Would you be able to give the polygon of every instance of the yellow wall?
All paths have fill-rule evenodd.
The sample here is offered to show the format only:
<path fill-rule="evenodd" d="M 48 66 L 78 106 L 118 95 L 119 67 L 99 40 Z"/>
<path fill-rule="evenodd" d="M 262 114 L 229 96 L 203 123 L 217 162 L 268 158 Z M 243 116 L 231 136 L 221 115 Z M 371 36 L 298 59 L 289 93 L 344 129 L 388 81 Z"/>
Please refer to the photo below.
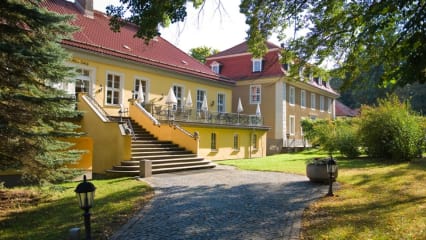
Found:
<path fill-rule="evenodd" d="M 152 134 L 160 140 L 172 141 L 174 143 L 196 154 L 198 153 L 198 139 L 195 138 L 188 133 L 184 132 L 177 128 L 172 125 L 164 124 L 158 125 L 154 124 L 152 120 L 148 118 L 148 116 L 141 111 L 136 105 L 130 103 L 129 113 L 130 111 L 130 117 Z"/>
<path fill-rule="evenodd" d="M 69 164 L 68 167 L 73 168 L 77 168 L 89 170 L 92 170 L 93 150 L 93 141 L 91 137 L 81 137 L 77 138 L 70 138 L 65 140 L 76 144 L 70 149 L 81 150 L 85 150 L 86 152 L 82 154 L 80 160 L 75 164 Z"/>
<path fill-rule="evenodd" d="M 232 92 L 230 85 L 218 84 L 208 80 L 205 80 L 175 73 L 172 74 L 163 70 L 144 67 L 140 64 L 136 64 L 129 62 L 112 60 L 107 57 L 101 58 L 97 56 L 79 52 L 73 52 L 73 58 L 71 65 L 78 67 L 91 69 L 93 74 L 95 75 L 94 90 L 99 90 L 96 94 L 95 98 L 105 109 L 110 115 L 118 115 L 119 106 L 111 106 L 105 105 L 105 94 L 107 73 L 111 73 L 121 75 L 124 81 L 122 96 L 121 100 L 124 107 L 128 108 L 129 104 L 128 100 L 132 98 L 132 91 L 134 87 L 135 78 L 143 79 L 148 81 L 148 96 L 145 96 L 146 103 L 151 103 L 165 105 L 165 100 L 169 90 L 173 85 L 177 85 L 183 87 L 183 97 L 187 98 L 188 90 L 190 90 L 194 109 L 196 106 L 196 93 L 198 89 L 206 91 L 210 111 L 217 111 L 217 94 L 222 93 L 226 95 L 225 100 L 226 102 L 225 107 L 227 112 L 231 112 Z M 213 100 L 215 105 L 210 106 Z"/>
<path fill-rule="evenodd" d="M 87 133 L 88 137 L 93 138 L 93 164 L 92 171 L 95 173 L 103 173 L 107 170 L 112 168 L 115 165 L 119 165 L 122 160 L 130 160 L 131 156 L 131 140 L 130 136 L 122 135 L 117 122 L 103 122 L 82 98 L 80 98 L 78 104 L 79 111 L 83 111 L 84 115 L 82 122 L 82 130 Z"/>
<path fill-rule="evenodd" d="M 183 128 L 190 132 L 198 132 L 200 142 L 198 155 L 209 160 L 217 160 L 232 159 L 251 158 L 266 156 L 266 140 L 267 130 L 235 128 L 215 126 L 198 126 L 184 125 Z M 216 132 L 216 138 L 217 150 L 211 150 L 211 134 Z M 239 144 L 240 146 L 239 151 L 233 150 L 234 142 L 234 135 L 239 134 Z M 256 134 L 258 140 L 257 149 L 253 149 L 251 142 L 251 134 Z"/>

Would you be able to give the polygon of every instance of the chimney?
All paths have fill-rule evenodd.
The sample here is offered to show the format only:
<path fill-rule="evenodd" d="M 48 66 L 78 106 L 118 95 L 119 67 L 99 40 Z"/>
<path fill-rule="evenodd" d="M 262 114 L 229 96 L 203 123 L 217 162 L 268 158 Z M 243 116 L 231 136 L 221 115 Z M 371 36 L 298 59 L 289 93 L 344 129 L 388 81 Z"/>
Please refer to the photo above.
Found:
<path fill-rule="evenodd" d="M 93 5 L 93 0 L 75 0 L 75 3 L 76 5 L 84 15 L 85 16 L 89 18 L 94 18 Z"/>

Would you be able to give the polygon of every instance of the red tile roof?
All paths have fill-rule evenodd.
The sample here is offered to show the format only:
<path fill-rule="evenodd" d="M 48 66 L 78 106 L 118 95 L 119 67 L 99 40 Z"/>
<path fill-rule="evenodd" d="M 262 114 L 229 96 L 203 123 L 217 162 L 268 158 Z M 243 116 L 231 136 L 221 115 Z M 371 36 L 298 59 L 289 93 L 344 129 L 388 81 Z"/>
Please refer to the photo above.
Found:
<path fill-rule="evenodd" d="M 109 23 L 109 18 L 103 13 L 98 11 L 94 11 L 94 18 L 85 17 L 74 3 L 63 0 L 47 0 L 41 4 L 49 10 L 62 14 L 70 14 L 75 15 L 75 19 L 71 21 L 71 24 L 80 27 L 80 31 L 74 33 L 71 39 L 63 40 L 63 45 L 77 48 L 98 54 L 111 56 L 151 66 L 178 72 L 215 81 L 233 84 L 234 81 L 218 75 L 214 73 L 211 69 L 190 56 L 159 36 L 145 45 L 144 39 L 134 37 L 137 30 L 135 26 L 129 24 L 121 28 L 120 32 L 116 33 L 110 30 Z"/>
<path fill-rule="evenodd" d="M 245 41 L 235 46 L 208 57 L 209 58 L 211 59 L 216 57 L 220 57 L 239 54 L 249 53 L 247 41 Z M 266 41 L 266 45 L 269 50 L 274 49 L 280 49 L 280 47 L 268 41 Z"/>
<path fill-rule="evenodd" d="M 226 77 L 237 81 L 242 80 L 249 80 L 270 77 L 277 77 L 286 76 L 286 72 L 284 69 L 280 60 L 280 54 L 281 48 L 273 43 L 267 41 L 266 44 L 269 50 L 267 54 L 263 58 L 263 70 L 260 72 L 252 72 L 252 55 L 248 50 L 247 40 L 245 42 L 206 58 L 206 65 L 210 66 L 211 63 L 216 62 L 221 65 L 221 74 Z M 338 94 L 327 84 L 319 84 L 314 81 L 306 81 L 305 83 L 318 89 L 320 89 L 333 94 L 337 96 Z"/>
<path fill-rule="evenodd" d="M 335 106 L 336 116 L 341 117 L 354 117 L 358 115 L 359 115 L 359 111 L 357 110 L 352 109 L 345 105 L 341 102 L 337 100 L 335 102 Z"/>

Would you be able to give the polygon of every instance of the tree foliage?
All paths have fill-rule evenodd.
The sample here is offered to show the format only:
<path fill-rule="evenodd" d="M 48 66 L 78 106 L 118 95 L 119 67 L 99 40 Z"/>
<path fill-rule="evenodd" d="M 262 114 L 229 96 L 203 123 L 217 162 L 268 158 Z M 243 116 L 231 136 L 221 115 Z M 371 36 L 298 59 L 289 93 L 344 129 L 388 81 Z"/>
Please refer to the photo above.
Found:
<path fill-rule="evenodd" d="M 198 60 L 203 63 L 205 63 L 206 57 L 215 54 L 219 52 L 219 50 L 211 48 L 212 47 L 203 46 L 199 46 L 201 47 L 191 48 L 190 51 L 190 55 L 194 58 Z"/>
<path fill-rule="evenodd" d="M 75 110 L 75 100 L 52 86 L 65 80 L 70 74 L 70 69 L 64 65 L 64 61 L 68 56 L 60 45 L 60 41 L 74 30 L 67 22 L 71 17 L 49 12 L 39 7 L 40 1 L 9 0 L 3 1 L 0 7 L 0 147 L 0 169 L 21 169 L 24 176 L 29 182 L 54 181 L 63 180 L 73 175 L 71 170 L 67 169 L 64 164 L 74 162 L 81 156 L 79 152 L 66 150 L 73 144 L 59 140 L 71 136 L 76 136 L 75 130 L 78 126 L 69 121 L 79 115 Z"/>
<path fill-rule="evenodd" d="M 408 83 L 425 83 L 426 77 L 426 0 L 357 0 L 353 1 L 345 0 L 325 0 L 321 1 L 313 0 L 242 0 L 240 10 L 246 17 L 246 22 L 249 26 L 247 37 L 250 51 L 257 57 L 263 56 L 267 51 L 265 40 L 274 33 L 278 33 L 287 49 L 295 53 L 296 64 L 300 66 L 307 66 L 311 64 L 319 64 L 331 58 L 336 62 L 336 68 L 333 74 L 346 80 L 346 86 L 358 79 L 360 75 L 369 71 L 371 66 L 383 66 L 383 73 L 380 78 L 381 83 L 385 85 L 389 84 L 403 86 Z M 121 0 L 121 6 L 108 6 L 107 13 L 112 16 L 111 23 L 112 28 L 117 31 L 124 22 L 131 22 L 139 26 L 138 37 L 150 39 L 158 35 L 158 26 L 184 20 L 186 16 L 186 3 L 190 2 L 196 7 L 202 6 L 205 0 L 158 1 L 152 0 Z M 287 36 L 284 31 L 290 27 L 293 30 L 291 36 Z M 126 11 L 130 13 L 128 18 L 123 16 Z M 286 62 L 293 60 L 284 58 Z M 306 34 L 299 33 L 307 30 Z"/>
<path fill-rule="evenodd" d="M 360 133 L 363 145 L 367 148 L 367 152 L 370 156 L 391 159 L 395 161 L 405 161 L 410 160 L 420 155 L 425 138 L 425 132 L 421 123 L 424 119 L 412 113 L 408 102 L 401 102 L 396 95 L 390 95 L 384 99 L 378 99 L 378 103 L 377 107 L 364 106 L 361 108 Z"/>

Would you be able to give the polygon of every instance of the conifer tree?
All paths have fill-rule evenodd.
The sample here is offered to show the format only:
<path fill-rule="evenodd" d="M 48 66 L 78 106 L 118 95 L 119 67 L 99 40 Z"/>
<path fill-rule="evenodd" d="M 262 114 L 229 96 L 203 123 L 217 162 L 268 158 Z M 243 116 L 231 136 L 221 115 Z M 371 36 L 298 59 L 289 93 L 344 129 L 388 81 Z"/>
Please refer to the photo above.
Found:
<path fill-rule="evenodd" d="M 75 99 L 71 96 L 67 96 L 64 91 L 59 90 L 53 86 L 64 82 L 71 72 L 70 68 L 63 64 L 69 55 L 61 48 L 60 41 L 76 30 L 67 23 L 72 17 L 49 12 L 40 6 L 40 0 L 5 0 L 0 6 L 0 169 L 18 169 L 22 172 L 24 180 L 32 183 L 53 182 L 65 180 L 75 175 L 75 170 L 66 168 L 65 164 L 74 162 L 79 159 L 81 152 L 68 150 L 73 144 L 66 141 L 67 137 L 79 135 L 76 131 L 79 125 L 72 123 L 79 115 L 75 108 Z"/>

